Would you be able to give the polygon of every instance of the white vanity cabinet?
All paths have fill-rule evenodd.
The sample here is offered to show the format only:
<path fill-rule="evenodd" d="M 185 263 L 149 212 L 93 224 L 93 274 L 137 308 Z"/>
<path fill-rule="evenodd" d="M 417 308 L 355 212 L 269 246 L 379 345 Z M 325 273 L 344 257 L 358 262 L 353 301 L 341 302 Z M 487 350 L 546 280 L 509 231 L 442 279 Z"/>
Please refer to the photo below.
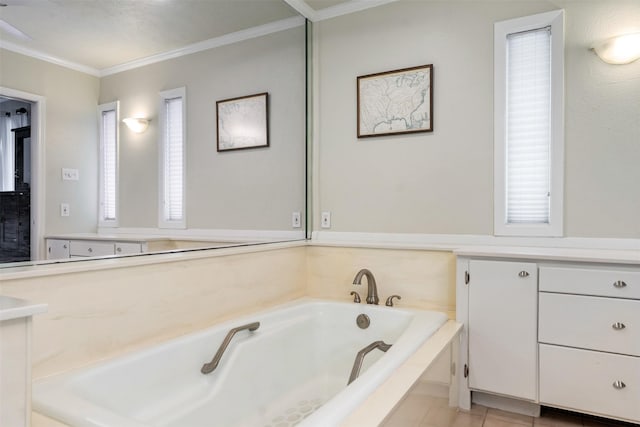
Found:
<path fill-rule="evenodd" d="M 118 241 L 110 238 L 100 239 L 66 239 L 46 238 L 47 254 L 47 259 L 60 259 L 90 257 L 137 254 L 145 252 L 147 247 L 147 243 L 138 241 Z"/>
<path fill-rule="evenodd" d="M 538 414 L 541 405 L 553 407 L 636 423 L 640 422 L 640 255 L 637 251 L 593 251 L 539 248 L 476 248 L 468 251 L 458 251 L 456 290 L 457 319 L 465 325 L 460 354 L 460 366 L 466 367 L 464 378 L 460 378 L 460 408 L 469 409 L 472 401 L 532 415 Z"/>
<path fill-rule="evenodd" d="M 467 285 L 469 298 L 468 319 L 468 335 L 469 357 L 468 370 L 469 388 L 504 395 L 535 401 L 537 396 L 537 264 L 522 262 L 469 260 L 469 280 Z"/>

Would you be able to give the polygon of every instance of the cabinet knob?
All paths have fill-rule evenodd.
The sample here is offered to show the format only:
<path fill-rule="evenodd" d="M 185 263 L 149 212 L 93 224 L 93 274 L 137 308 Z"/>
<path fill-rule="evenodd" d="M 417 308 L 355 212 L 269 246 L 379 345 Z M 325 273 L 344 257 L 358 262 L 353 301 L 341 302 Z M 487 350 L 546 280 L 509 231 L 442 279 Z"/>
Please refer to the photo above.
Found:
<path fill-rule="evenodd" d="M 117 247 L 116 251 L 117 249 L 117 252 L 122 252 L 122 248 L 121 247 Z"/>
<path fill-rule="evenodd" d="M 90 253 L 94 251 L 93 250 L 92 248 L 88 248 L 88 252 Z"/>
<path fill-rule="evenodd" d="M 518 276 L 521 278 L 525 278 L 529 276 L 530 274 L 526 271 L 523 270 L 518 273 Z"/>
<path fill-rule="evenodd" d="M 614 388 L 619 390 L 625 388 L 626 386 L 627 385 L 623 382 L 619 380 L 617 380 L 612 384 Z"/>
<path fill-rule="evenodd" d="M 620 330 L 625 329 L 626 325 L 620 322 L 617 322 L 613 324 L 612 327 L 615 330 Z"/>
<path fill-rule="evenodd" d="M 618 288 L 623 288 L 627 286 L 627 284 L 623 281 L 619 280 L 613 283 L 614 288 L 615 287 Z"/>

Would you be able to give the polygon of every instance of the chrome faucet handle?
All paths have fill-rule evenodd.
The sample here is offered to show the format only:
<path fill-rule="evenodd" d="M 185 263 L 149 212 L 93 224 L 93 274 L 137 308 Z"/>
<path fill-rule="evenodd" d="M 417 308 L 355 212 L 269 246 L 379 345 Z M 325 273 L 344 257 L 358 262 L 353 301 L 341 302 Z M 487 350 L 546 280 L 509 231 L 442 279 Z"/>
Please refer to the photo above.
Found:
<path fill-rule="evenodd" d="M 360 303 L 361 301 L 361 299 L 359 295 L 356 291 L 351 291 L 350 294 L 354 296 L 353 302 L 356 303 Z"/>
<path fill-rule="evenodd" d="M 401 296 L 397 295 L 392 295 L 387 298 L 385 305 L 389 307 L 393 307 L 394 306 L 393 301 L 394 298 L 396 298 L 399 300 L 401 300 Z"/>

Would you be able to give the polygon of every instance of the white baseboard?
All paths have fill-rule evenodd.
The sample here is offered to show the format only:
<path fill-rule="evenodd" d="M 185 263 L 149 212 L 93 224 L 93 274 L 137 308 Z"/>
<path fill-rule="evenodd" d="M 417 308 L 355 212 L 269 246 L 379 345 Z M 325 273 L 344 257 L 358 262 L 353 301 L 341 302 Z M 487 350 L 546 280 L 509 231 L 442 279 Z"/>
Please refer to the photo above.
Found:
<path fill-rule="evenodd" d="M 532 402 L 523 401 L 515 399 L 478 392 L 472 392 L 472 402 L 486 407 L 493 408 L 529 416 L 538 417 L 540 416 L 541 406 Z"/>

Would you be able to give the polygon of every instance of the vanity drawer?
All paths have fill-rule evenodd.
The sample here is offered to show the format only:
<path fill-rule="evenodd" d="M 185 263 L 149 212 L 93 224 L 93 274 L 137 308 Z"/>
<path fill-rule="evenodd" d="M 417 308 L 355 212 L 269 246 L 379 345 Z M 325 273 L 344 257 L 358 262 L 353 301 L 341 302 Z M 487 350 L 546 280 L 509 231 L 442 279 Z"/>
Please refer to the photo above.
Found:
<path fill-rule="evenodd" d="M 539 319 L 538 342 L 554 344 L 640 356 L 640 301 L 634 300 L 547 293 L 539 292 Z"/>
<path fill-rule="evenodd" d="M 541 266 L 539 270 L 539 290 L 543 291 L 589 295 L 610 297 L 640 299 L 640 270 L 624 269 L 581 268 Z"/>
<path fill-rule="evenodd" d="M 117 255 L 138 254 L 143 252 L 141 243 L 123 242 L 115 242 L 115 254 Z"/>
<path fill-rule="evenodd" d="M 636 422 L 640 420 L 640 358 L 592 351 L 539 344 L 540 367 L 539 398 L 541 404 L 581 411 L 603 416 Z"/>
<path fill-rule="evenodd" d="M 70 242 L 70 256 L 83 256 L 85 257 L 114 255 L 114 244 L 110 243 L 90 241 L 72 240 Z"/>

